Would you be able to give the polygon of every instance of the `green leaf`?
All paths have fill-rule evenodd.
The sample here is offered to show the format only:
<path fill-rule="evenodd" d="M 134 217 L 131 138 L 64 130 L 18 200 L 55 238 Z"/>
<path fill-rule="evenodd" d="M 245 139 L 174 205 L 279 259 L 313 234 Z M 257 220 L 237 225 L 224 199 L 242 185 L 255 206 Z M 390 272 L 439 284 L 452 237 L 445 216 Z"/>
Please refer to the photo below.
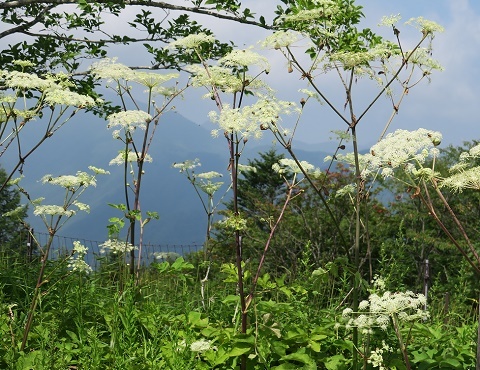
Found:
<path fill-rule="evenodd" d="M 113 208 L 118 209 L 122 211 L 125 211 L 127 208 L 125 204 L 118 204 L 108 203 L 109 206 Z"/>
<path fill-rule="evenodd" d="M 296 352 L 282 357 L 282 360 L 293 361 L 299 362 L 300 363 L 304 365 L 301 369 L 308 370 L 316 370 L 317 366 L 314 360 L 310 355 L 305 353 L 305 348 L 303 348 Z"/>
<path fill-rule="evenodd" d="M 239 343 L 237 342 L 232 349 L 228 352 L 228 356 L 231 357 L 237 357 L 247 353 L 251 351 L 252 349 L 252 345 L 248 343 L 242 342 Z"/>
<path fill-rule="evenodd" d="M 337 370 L 344 369 L 345 367 L 345 357 L 342 355 L 336 355 L 329 357 L 325 363 L 326 368 L 329 370 Z"/>
<path fill-rule="evenodd" d="M 188 315 L 188 322 L 193 326 L 199 328 L 204 328 L 208 326 L 208 322 L 209 322 L 208 318 L 202 318 L 202 314 L 199 312 L 195 311 L 191 311 Z"/>

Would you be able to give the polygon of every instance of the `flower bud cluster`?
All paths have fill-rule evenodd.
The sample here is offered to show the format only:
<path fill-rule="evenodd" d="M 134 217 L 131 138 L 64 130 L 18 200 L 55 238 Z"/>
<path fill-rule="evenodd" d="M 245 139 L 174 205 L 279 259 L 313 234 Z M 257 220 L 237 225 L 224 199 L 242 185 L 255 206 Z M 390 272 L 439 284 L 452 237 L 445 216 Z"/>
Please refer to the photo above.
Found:
<path fill-rule="evenodd" d="M 88 252 L 88 248 L 83 245 L 78 241 L 74 241 L 74 253 L 69 259 L 68 264 L 68 268 L 74 271 L 87 273 L 87 274 L 93 271 L 91 267 L 85 262 L 84 258 Z"/>
<path fill-rule="evenodd" d="M 449 169 L 451 175 L 441 181 L 440 186 L 449 188 L 456 192 L 461 192 L 465 189 L 469 189 L 480 190 L 480 166 L 476 165 L 476 159 L 480 158 L 480 144 L 477 144 L 468 151 L 461 153 L 459 157 L 459 161 Z"/>
<path fill-rule="evenodd" d="M 371 332 L 375 327 L 379 327 L 383 330 L 387 330 L 393 318 L 398 319 L 400 323 L 427 319 L 429 316 L 429 312 L 423 309 L 426 303 L 426 297 L 422 294 L 417 294 L 410 291 L 393 293 L 389 291 L 382 292 L 380 289 L 376 288 L 370 295 L 368 299 L 360 302 L 358 306 L 359 312 L 355 312 L 350 308 L 344 309 L 342 315 L 347 321 L 346 328 L 356 327 L 367 333 Z M 376 287 L 381 287 L 377 283 Z M 382 282 L 382 279 L 377 279 Z"/>
<path fill-rule="evenodd" d="M 127 242 L 116 239 L 108 239 L 108 240 L 104 242 L 105 243 L 99 245 L 101 248 L 99 252 L 103 254 L 106 253 L 107 249 L 111 251 L 114 254 L 119 254 L 128 253 L 134 250 L 137 250 L 137 247 Z"/>

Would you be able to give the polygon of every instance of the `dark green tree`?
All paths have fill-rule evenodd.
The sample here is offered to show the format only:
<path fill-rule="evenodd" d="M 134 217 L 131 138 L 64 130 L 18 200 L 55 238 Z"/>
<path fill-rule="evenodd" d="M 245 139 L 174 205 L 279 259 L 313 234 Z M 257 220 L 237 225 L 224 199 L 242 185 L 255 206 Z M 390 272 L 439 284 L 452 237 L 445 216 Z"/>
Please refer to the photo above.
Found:
<path fill-rule="evenodd" d="M 19 252 L 21 248 L 21 239 L 22 234 L 26 242 L 26 236 L 28 232 L 28 226 L 25 221 L 27 217 L 27 208 L 21 206 L 21 195 L 19 191 L 8 185 L 0 192 L 0 211 L 1 215 L 0 220 L 0 246 L 3 250 L 8 249 Z M 6 171 L 0 167 L 0 183 L 3 184 L 7 177 Z"/>

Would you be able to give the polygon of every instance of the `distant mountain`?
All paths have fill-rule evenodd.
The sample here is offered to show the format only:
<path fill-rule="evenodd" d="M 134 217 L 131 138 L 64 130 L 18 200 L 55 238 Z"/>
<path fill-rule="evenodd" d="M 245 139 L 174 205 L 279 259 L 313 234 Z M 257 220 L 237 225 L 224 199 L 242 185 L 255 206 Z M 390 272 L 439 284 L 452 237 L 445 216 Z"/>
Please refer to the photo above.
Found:
<path fill-rule="evenodd" d="M 164 115 L 159 123 L 150 152 L 154 162 L 146 165 L 141 194 L 141 206 L 143 211 L 155 211 L 159 213 L 160 220 L 150 222 L 145 229 L 144 242 L 159 244 L 201 244 L 204 238 L 206 217 L 200 202 L 192 186 L 185 177 L 172 167 L 172 163 L 199 158 L 202 165 L 196 172 L 211 171 L 223 172 L 227 183 L 228 148 L 225 140 L 221 138 L 213 139 L 208 128 L 188 120 L 179 114 L 171 112 Z M 58 233 L 65 236 L 103 241 L 107 238 L 108 218 L 121 216 L 120 212 L 108 206 L 108 203 L 124 203 L 122 167 L 108 165 L 109 161 L 122 149 L 121 142 L 113 139 L 103 120 L 93 116 L 88 119 L 77 117 L 59 131 L 50 139 L 26 162 L 22 184 L 34 199 L 44 195 L 46 204 L 60 204 L 63 193 L 58 188 L 41 184 L 37 181 L 47 173 L 55 175 L 73 174 L 77 171 L 86 171 L 89 165 L 108 169 L 112 175 L 99 177 L 97 187 L 88 189 L 80 200 L 90 205 L 91 210 L 90 214 L 77 213 Z M 323 158 L 332 152 L 337 145 L 329 143 L 314 146 L 295 143 L 294 148 L 299 158 L 319 166 L 323 166 Z M 255 158 L 259 152 L 264 152 L 272 148 L 271 139 L 266 138 L 260 141 L 250 140 L 243 155 L 242 163 L 247 163 L 248 158 Z M 47 232 L 38 217 L 31 215 L 28 220 L 37 232 Z M 9 153 L 1 159 L 8 164 L 15 160 L 14 153 Z M 280 152 L 284 152 L 278 144 L 274 146 Z"/>

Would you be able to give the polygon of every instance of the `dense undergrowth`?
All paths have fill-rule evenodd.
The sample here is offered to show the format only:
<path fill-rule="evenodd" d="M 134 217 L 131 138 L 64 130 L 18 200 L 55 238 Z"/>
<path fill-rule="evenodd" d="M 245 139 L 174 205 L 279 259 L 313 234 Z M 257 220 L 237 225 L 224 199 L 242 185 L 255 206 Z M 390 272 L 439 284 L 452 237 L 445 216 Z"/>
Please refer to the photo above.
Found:
<path fill-rule="evenodd" d="M 105 259 L 100 270 L 89 274 L 68 270 L 66 264 L 59 261 L 49 263 L 31 332 L 24 351 L 19 350 L 31 298 L 36 282 L 38 267 L 35 262 L 29 264 L 4 260 L 0 275 L 1 332 L 0 367 L 6 369 L 232 369 L 238 367 L 240 356 L 247 355 L 247 369 L 350 369 L 352 364 L 352 332 L 345 317 L 345 310 L 351 303 L 351 282 L 342 260 L 314 269 L 304 269 L 296 276 L 286 275 L 275 277 L 265 274 L 259 279 L 256 297 L 249 306 L 249 327 L 245 335 L 240 332 L 239 300 L 234 265 L 213 266 L 202 297 L 200 279 L 203 273 L 202 268 L 180 258 L 149 266 L 141 271 L 137 283 L 128 273 L 116 275 L 116 265 L 109 266 Z M 399 328 L 413 369 L 473 369 L 475 362 L 476 314 L 472 304 L 453 305 L 446 313 L 443 297 L 430 296 L 428 305 L 429 319 L 404 322 Z M 405 369 L 392 320 L 385 329 L 373 326 L 361 331 L 361 346 L 358 350 L 363 368 Z M 368 298 L 367 284 L 361 298 Z M 375 362 L 377 353 L 381 355 L 381 363 Z"/>

